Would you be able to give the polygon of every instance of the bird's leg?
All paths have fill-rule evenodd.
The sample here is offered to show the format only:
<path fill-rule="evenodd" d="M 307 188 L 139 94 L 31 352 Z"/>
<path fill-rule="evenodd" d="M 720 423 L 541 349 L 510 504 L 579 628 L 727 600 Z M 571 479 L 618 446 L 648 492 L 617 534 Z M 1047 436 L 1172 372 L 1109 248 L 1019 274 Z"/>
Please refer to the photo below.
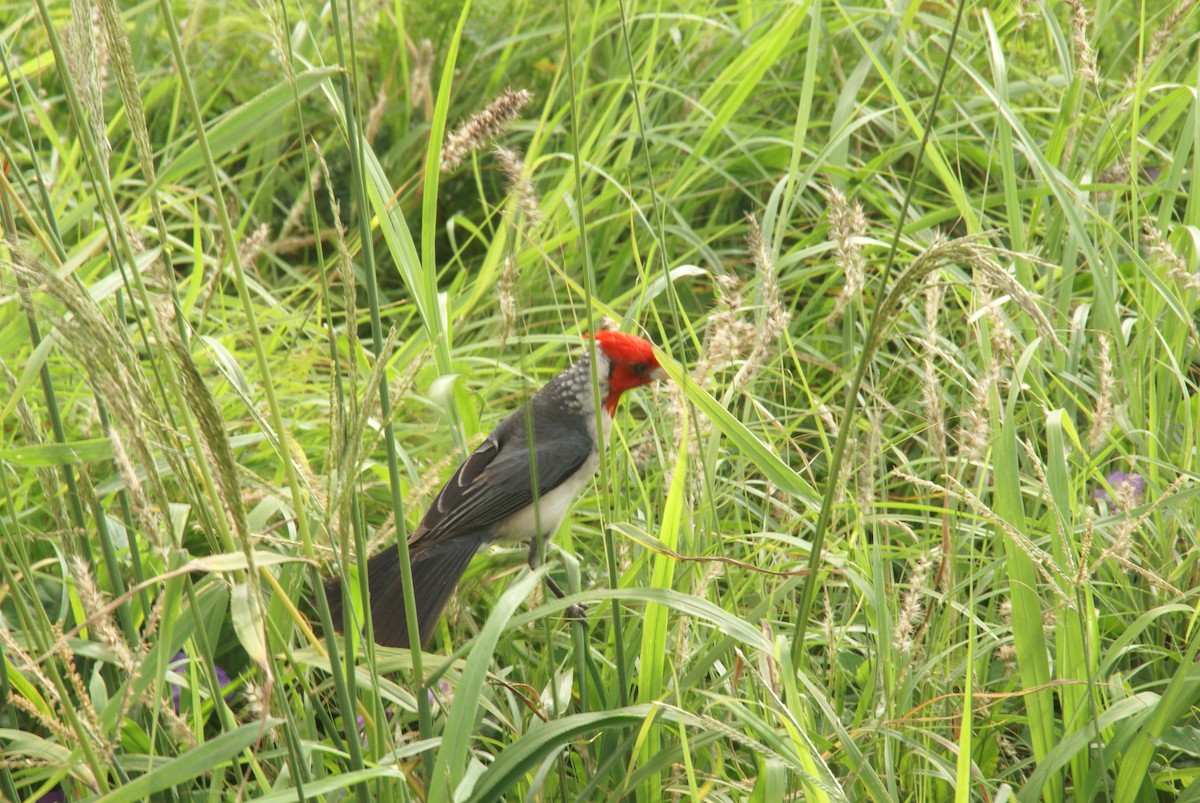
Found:
<path fill-rule="evenodd" d="M 529 542 L 528 563 L 531 570 L 536 570 L 541 564 L 538 546 L 538 539 L 534 538 Z M 573 604 L 566 609 L 564 613 L 566 619 L 586 621 L 586 612 L 583 606 L 578 604 Z M 545 577 L 546 585 L 558 599 L 564 599 L 567 595 L 553 578 L 548 573 Z"/>

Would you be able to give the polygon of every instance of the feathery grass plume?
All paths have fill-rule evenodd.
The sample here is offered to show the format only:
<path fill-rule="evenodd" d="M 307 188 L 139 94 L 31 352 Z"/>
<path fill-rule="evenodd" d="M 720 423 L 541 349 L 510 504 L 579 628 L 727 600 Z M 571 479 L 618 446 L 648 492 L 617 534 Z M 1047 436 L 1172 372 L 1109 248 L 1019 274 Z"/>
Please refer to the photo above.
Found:
<path fill-rule="evenodd" d="M 201 438 L 199 446 L 213 473 L 216 485 L 215 490 L 226 517 L 247 553 L 252 551 L 251 534 L 242 504 L 236 464 L 229 443 L 220 411 L 190 352 L 178 338 L 171 336 L 171 345 L 183 384 L 182 396 L 196 422 Z M 231 548 L 233 544 L 222 544 L 221 548 Z M 302 504 L 301 500 L 292 500 L 295 505 Z"/>
<path fill-rule="evenodd" d="M 386 78 L 381 84 L 375 100 L 368 114 L 366 124 L 364 128 L 364 136 L 367 142 L 373 144 L 380 128 L 386 116 L 390 94 L 388 90 L 388 82 Z"/>
<path fill-rule="evenodd" d="M 134 68 L 131 47 L 116 0 L 97 0 L 102 40 L 111 56 L 117 82 L 130 132 L 134 142 L 140 168 L 148 186 L 156 184 L 156 172 L 154 164 L 154 149 L 151 143 L 145 120 L 145 113 Z M 158 192 L 149 192 L 149 199 L 161 246 L 165 249 L 168 230 Z M 148 268 L 147 275 L 162 286 L 174 288 L 174 274 L 165 269 L 165 259 L 161 256 Z M 139 232 L 122 219 L 121 224 L 125 229 L 135 253 L 145 251 L 145 245 Z"/>
<path fill-rule="evenodd" d="M 984 311 L 989 323 L 988 331 L 994 360 L 1001 364 L 1011 364 L 1016 355 L 1015 335 L 1005 317 L 1000 311 L 1000 305 L 993 297 L 991 284 L 985 275 L 976 274 L 975 278 L 977 303 L 977 307 Z"/>
<path fill-rule="evenodd" d="M 1017 24 L 1016 29 L 1018 32 L 1030 23 L 1036 20 L 1038 16 L 1037 11 L 1030 8 L 1034 5 L 1034 0 L 1018 0 L 1016 12 L 1017 18 Z"/>
<path fill-rule="evenodd" d="M 362 398 L 350 404 L 351 415 L 342 421 L 341 426 L 345 431 L 342 442 L 342 448 L 336 460 L 336 475 L 342 482 L 330 496 L 329 506 L 337 512 L 340 523 L 351 522 L 351 493 L 363 469 L 363 462 L 375 443 L 369 431 L 377 438 L 384 427 L 367 428 L 373 416 L 377 416 L 376 398 L 388 364 L 395 352 L 398 331 L 393 326 L 389 331 L 379 354 L 375 355 L 374 364 L 362 391 Z M 394 399 L 403 398 L 403 392 L 390 397 Z M 355 383 L 350 388 L 358 388 Z"/>
<path fill-rule="evenodd" d="M 858 298 L 865 284 L 865 263 L 858 240 L 866 233 L 868 222 L 862 207 L 857 201 L 851 203 L 837 188 L 830 186 L 828 192 L 828 218 L 830 223 L 829 238 L 834 246 L 834 258 L 844 276 L 844 284 L 836 299 L 834 308 L 827 320 L 827 325 L 832 326 L 842 315 L 847 304 Z"/>
<path fill-rule="evenodd" d="M 1043 634 L 1047 637 L 1052 636 L 1059 619 L 1059 614 L 1057 609 L 1053 608 L 1047 608 L 1042 615 L 1042 626 Z"/>
<path fill-rule="evenodd" d="M 860 513 L 863 517 L 870 518 L 875 511 L 875 469 L 883 460 L 880 448 L 881 434 L 880 416 L 878 410 L 864 410 L 863 415 L 868 425 L 866 434 L 858 438 L 858 454 L 855 490 Z"/>
<path fill-rule="evenodd" d="M 504 264 L 498 284 L 498 294 L 501 317 L 501 327 L 500 342 L 502 349 L 514 329 L 520 317 L 520 306 L 517 293 L 519 276 L 518 261 L 515 254 L 511 252 L 506 255 Z"/>
<path fill-rule="evenodd" d="M 831 650 L 839 641 L 839 636 L 837 628 L 837 620 L 834 615 L 829 595 L 826 589 L 822 594 L 823 615 L 821 620 L 820 627 L 825 636 L 827 648 Z"/>
<path fill-rule="evenodd" d="M 247 706 L 247 712 L 251 721 L 263 721 L 271 717 L 271 686 L 258 683 L 252 680 L 247 680 L 244 685 L 245 698 Z M 280 737 L 280 729 L 270 727 L 266 732 L 266 739 L 274 745 Z"/>
<path fill-rule="evenodd" d="M 187 749 L 198 747 L 198 742 L 189 722 L 170 705 L 165 705 L 158 708 L 158 714 L 166 720 L 167 726 L 166 730 L 175 743 Z"/>
<path fill-rule="evenodd" d="M 221 544 L 226 549 L 240 547 L 247 564 L 245 579 L 250 621 L 263 645 L 268 644 L 262 608 L 262 582 L 258 572 L 253 539 L 242 502 L 236 465 L 220 411 L 189 350 L 173 327 L 164 327 L 164 336 L 168 338 L 183 385 L 182 397 L 199 430 L 200 440 L 199 448 L 213 470 L 214 492 L 237 539 L 236 544 Z M 260 655 L 250 655 L 270 685 L 272 679 L 271 664 Z M 291 499 L 295 507 L 307 504 L 308 499 Z M 275 437 L 287 437 L 289 433 L 275 433 Z M 273 434 L 267 431 L 268 442 Z M 264 416 L 262 427 L 267 427 Z"/>
<path fill-rule="evenodd" d="M 279 3 L 272 0 L 257 0 L 257 5 L 267 23 L 273 49 L 277 59 L 284 69 L 286 80 L 294 89 L 296 85 L 293 65 L 284 27 L 281 8 Z"/>
<path fill-rule="evenodd" d="M 1080 558 L 1075 579 L 1075 584 L 1078 588 L 1086 581 L 1091 564 L 1090 556 L 1093 547 L 1095 532 L 1095 513 L 1090 506 L 1085 506 L 1083 511 L 1084 519 L 1083 534 L 1079 554 Z"/>
<path fill-rule="evenodd" d="M 1090 24 L 1089 11 L 1082 0 L 1064 0 L 1071 10 L 1071 44 L 1077 67 L 1081 78 L 1093 86 L 1098 83 L 1098 74 L 1096 53 L 1088 37 L 1088 29 Z"/>
<path fill-rule="evenodd" d="M 419 103 L 426 119 L 431 119 L 433 112 L 433 102 L 431 84 L 431 78 L 434 61 L 433 42 L 427 38 L 421 40 L 419 45 L 414 45 L 411 40 L 405 40 L 412 60 L 409 83 L 409 93 L 410 107 L 416 108 Z"/>
<path fill-rule="evenodd" d="M 933 453 L 940 463 L 944 464 L 947 456 L 946 445 L 946 429 L 943 408 L 941 383 L 938 376 L 937 365 L 945 360 L 938 343 L 937 323 L 944 296 L 944 289 L 937 271 L 933 271 L 925 278 L 925 331 L 922 341 L 923 348 L 922 397 L 926 411 Z"/>
<path fill-rule="evenodd" d="M 107 647 L 113 654 L 119 667 L 128 674 L 136 667 L 131 650 L 113 619 L 107 603 L 95 580 L 89 565 L 81 556 L 73 555 L 68 558 L 69 569 L 86 619 L 84 623 L 95 640 Z"/>
<path fill-rule="evenodd" d="M 741 358 L 753 342 L 756 334 L 752 323 L 741 318 L 744 302 L 739 278 L 729 275 L 716 276 L 716 310 L 708 314 L 706 331 L 700 354 L 690 376 L 700 387 L 712 387 L 714 371 Z M 679 443 L 685 425 L 687 412 L 682 389 L 672 383 L 665 389 L 669 396 L 665 416 L 675 422 L 672 443 Z M 689 441 L 689 459 L 700 460 L 699 444 L 712 425 L 707 419 L 702 418 L 697 422 L 698 430 Z M 655 444 L 646 442 L 633 449 L 634 464 L 643 465 L 654 454 Z M 699 481 L 699 474 L 693 477 Z"/>
<path fill-rule="evenodd" d="M 357 321 L 355 278 L 352 261 L 345 238 L 339 202 L 334 191 L 328 163 L 318 142 L 313 137 L 310 142 L 320 170 L 313 171 L 313 193 L 322 180 L 326 188 L 332 219 L 332 232 L 337 260 L 336 275 L 322 283 L 328 288 L 332 278 L 340 277 L 343 300 L 343 312 L 346 321 Z M 343 398 L 339 396 L 337 378 L 331 375 L 329 385 L 330 407 L 332 417 L 326 464 L 333 466 L 344 460 L 347 449 L 351 448 L 348 422 L 357 416 L 357 398 L 353 392 Z M 352 495 L 346 492 L 345 485 L 351 481 L 338 471 L 328 471 L 327 476 L 327 528 L 334 545 L 345 544 L 353 540 L 348 531 L 341 537 L 345 525 L 351 521 L 349 504 Z M 347 353 L 356 357 L 359 352 L 356 327 L 347 325 L 345 332 Z M 349 388 L 357 388 L 357 358 L 346 360 Z"/>
<path fill-rule="evenodd" d="M 754 214 L 748 212 L 745 216 L 747 223 L 747 245 L 758 274 L 759 307 L 760 311 L 751 346 L 745 365 L 737 377 L 738 384 L 745 384 L 768 362 L 778 341 L 786 333 L 790 317 L 783 303 L 774 263 L 767 252 L 761 228 Z"/>
<path fill-rule="evenodd" d="M 1094 453 L 1103 442 L 1106 434 L 1112 423 L 1114 412 L 1113 398 L 1114 380 L 1109 336 L 1101 334 L 1098 339 L 1098 385 L 1092 414 L 1092 418 L 1087 437 L 1088 448 Z"/>
<path fill-rule="evenodd" d="M 539 206 L 540 199 L 530 180 L 525 174 L 525 166 L 521 153 L 515 149 L 511 149 L 496 145 L 493 150 L 506 181 L 506 189 L 515 202 L 515 207 L 524 220 L 529 234 L 535 232 L 543 219 Z"/>
<path fill-rule="evenodd" d="M 1149 242 L 1149 251 L 1154 258 L 1167 268 L 1167 277 L 1175 281 L 1183 288 L 1195 291 L 1200 291 L 1200 275 L 1189 270 L 1187 263 L 1171 244 L 1169 240 L 1157 226 L 1151 218 L 1145 217 L 1143 221 L 1143 228 Z"/>
<path fill-rule="evenodd" d="M 826 435 L 831 441 L 837 438 L 838 424 L 834 415 L 834 411 L 828 404 L 822 403 L 816 408 L 816 413 L 825 428 Z M 851 460 L 845 460 L 842 465 L 839 481 L 835 483 L 834 498 L 835 507 L 841 507 L 846 499 L 846 481 L 851 471 Z"/>
<path fill-rule="evenodd" d="M 1166 500 L 1177 494 L 1188 481 L 1187 474 L 1180 474 L 1163 493 L 1139 515 L 1133 518 L 1126 517 L 1118 523 L 1112 543 L 1088 567 L 1085 580 L 1092 577 L 1100 565 L 1111 560 L 1125 569 L 1141 576 L 1153 585 L 1177 597 L 1182 597 L 1184 593 L 1166 580 L 1148 569 L 1134 562 L 1130 557 L 1133 536 Z M 1128 499 L 1124 504 L 1132 507 L 1133 501 Z M 1122 504 L 1118 492 L 1118 505 Z"/>
<path fill-rule="evenodd" d="M 81 732 L 76 732 L 75 739 L 87 737 L 105 760 L 111 758 L 116 747 L 116 743 L 108 738 L 89 691 L 81 676 L 76 663 L 76 656 L 58 622 L 53 622 L 51 628 L 52 647 L 49 655 L 57 657 L 62 667 L 62 676 L 67 682 L 75 698 L 69 701 L 59 700 L 60 705 L 72 705 Z"/>
<path fill-rule="evenodd" d="M 111 149 L 107 136 L 101 83 L 107 75 L 107 47 L 97 47 L 96 30 L 99 12 L 84 0 L 71 0 L 72 18 L 67 29 L 65 52 L 70 79 L 76 90 L 100 152 L 101 169 L 108 173 L 108 160 Z"/>
<path fill-rule="evenodd" d="M 957 438 L 964 457 L 971 462 L 976 462 L 982 459 L 990 447 L 990 426 L 991 420 L 988 407 L 989 394 L 993 385 L 1000 381 L 1000 366 L 993 355 L 982 376 L 973 378 L 971 385 L 972 404 L 967 409 L 959 428 Z"/>
<path fill-rule="evenodd" d="M 45 710 L 44 706 L 36 704 L 19 693 L 10 686 L 5 703 L 22 713 L 48 733 L 64 744 L 75 744 L 78 740 L 77 735 L 63 722 Z M 84 773 L 90 772 L 82 762 L 77 762 L 73 765 L 62 764 L 47 760 L 42 766 L 61 768 L 81 768 Z M 84 781 L 94 790 L 97 788 L 93 782 Z M 11 655 L 7 642 L 5 648 L 6 655 Z M 11 642 L 11 635 L 4 641 Z M 46 691 L 48 687 L 43 687 L 40 691 Z M 87 778 L 92 778 L 89 773 Z"/>
<path fill-rule="evenodd" d="M 32 680 L 42 694 L 55 704 L 59 702 L 59 688 L 51 682 L 42 669 L 41 661 L 34 659 L 16 640 L 8 624 L 6 616 L 0 616 L 0 645 L 3 649 L 5 659 L 21 674 Z M 7 684 L 10 697 L 10 701 L 17 696 L 11 684 Z M 9 589 L 9 594 L 20 593 L 17 589 Z M 39 716 L 43 713 L 39 710 Z"/>
<path fill-rule="evenodd" d="M 156 456 L 147 427 L 153 432 L 153 440 L 166 445 L 175 441 L 162 427 L 157 405 L 142 372 L 138 358 L 124 330 L 113 326 L 90 295 L 73 283 L 62 278 L 51 268 L 24 249 L 16 246 L 13 250 L 13 267 L 31 286 L 46 293 L 63 307 L 67 314 L 57 315 L 43 310 L 44 317 L 51 319 L 64 341 L 66 353 L 84 368 L 97 397 L 104 399 L 113 423 L 122 429 L 127 446 L 131 446 L 137 463 L 141 467 L 150 490 L 150 497 L 162 512 L 166 510 L 169 498 L 158 470 Z M 162 455 L 177 476 L 185 476 L 185 471 L 173 449 L 164 449 Z M 168 530 L 155 530 L 147 533 L 159 547 L 170 534 Z"/>
<path fill-rule="evenodd" d="M 310 179 L 308 191 L 299 193 L 289 210 L 288 214 L 280 231 L 280 235 L 272 249 L 275 254 L 280 253 L 283 239 L 299 228 L 312 200 L 316 195 L 322 185 L 324 174 L 321 170 L 312 170 Z M 341 220 L 338 216 L 334 216 L 335 223 Z M 299 238 L 307 242 L 308 238 Z M 312 233 L 319 236 L 318 232 Z"/>
<path fill-rule="evenodd" d="M 914 647 L 914 638 L 919 624 L 925 615 L 922 600 L 926 592 L 930 568 L 934 563 L 927 554 L 920 554 L 913 563 L 906 590 L 899 609 L 894 630 L 894 645 L 898 651 L 907 655 L 911 653 Z"/>
<path fill-rule="evenodd" d="M 270 226 L 266 223 L 262 223 L 251 232 L 238 246 L 238 253 L 239 259 L 244 266 L 253 267 L 257 258 L 262 252 L 266 243 L 270 236 Z"/>
<path fill-rule="evenodd" d="M 302 485 L 311 496 L 313 505 L 319 510 L 324 511 L 327 503 L 327 497 L 320 478 L 313 469 L 305 453 L 303 444 L 289 431 L 285 434 L 289 442 L 289 452 L 292 456 Z M 244 488 L 242 494 L 244 509 L 252 509 L 264 499 L 274 494 L 275 488 L 261 483 L 252 488 Z"/>
<path fill-rule="evenodd" d="M 995 261 L 996 256 L 1017 257 L 1013 252 L 990 245 L 984 240 L 990 234 L 986 232 L 947 240 L 941 233 L 935 233 L 928 247 L 899 274 L 881 303 L 883 315 L 893 316 L 902 308 L 911 287 L 933 272 L 951 265 L 959 265 L 970 269 L 977 289 L 985 286 L 980 279 L 986 279 L 987 285 L 1007 296 L 1034 324 L 1039 333 L 1047 342 L 1060 350 L 1065 349 L 1034 295 L 1020 284 L 1011 273 Z M 1045 265 L 1044 261 L 1024 253 L 1021 258 Z"/>
<path fill-rule="evenodd" d="M 1194 5 L 1194 0 L 1183 0 L 1177 2 L 1154 31 L 1142 62 L 1142 71 L 1146 72 L 1154 62 L 1156 62 L 1174 36 L 1181 28 L 1181 23 L 1191 10 Z M 1135 78 L 1131 74 L 1130 81 Z"/>
<path fill-rule="evenodd" d="M 1014 642 L 1010 640 L 998 645 L 996 649 L 996 658 L 1003 663 L 1006 674 L 1016 670 L 1016 651 Z M 997 613 L 1002 623 L 1011 629 L 1012 623 L 1012 602 L 1010 598 L 1005 597 L 997 604 Z"/>
<path fill-rule="evenodd" d="M 360 399 L 356 394 L 359 387 L 358 362 L 354 357 L 346 361 L 348 387 L 352 389 L 345 400 L 346 410 L 335 405 L 335 419 L 328 463 L 338 467 L 332 474 L 326 509 L 330 518 L 329 533 L 341 533 L 343 526 L 352 520 L 350 505 L 355 482 L 362 469 L 363 456 L 369 454 L 383 431 L 383 427 L 368 427 L 369 418 L 375 413 L 375 401 L 385 369 L 395 352 L 397 333 L 393 326 L 386 338 L 381 352 L 375 356 L 375 362 Z M 352 260 L 341 223 L 340 208 L 334 192 L 328 164 L 318 143 L 313 139 L 312 144 L 318 159 L 328 194 L 334 221 L 333 230 L 343 293 L 344 313 L 346 321 L 357 321 L 356 288 Z M 399 400 L 407 393 L 428 356 L 427 351 L 412 361 L 404 376 L 389 385 L 390 399 Z M 352 325 L 346 328 L 347 350 L 352 356 L 360 352 L 356 331 Z M 348 537 L 342 543 L 348 545 L 354 540 Z M 348 553 L 340 556 L 345 559 L 351 557 Z"/>
<path fill-rule="evenodd" d="M 982 375 L 971 378 L 971 405 L 960 419 L 957 441 L 961 455 L 971 462 L 981 461 L 991 447 L 991 414 L 989 410 L 989 399 L 992 388 L 998 388 L 1003 380 L 1001 369 L 1001 355 L 1005 353 L 1003 347 L 996 348 L 996 325 L 989 325 L 992 347 L 989 353 L 988 364 L 984 366 Z M 991 310 L 991 290 L 987 281 L 976 281 L 973 286 L 974 306 L 978 310 Z M 989 316 L 989 324 L 994 323 Z"/>
<path fill-rule="evenodd" d="M 519 117 L 521 110 L 532 100 L 532 95 L 527 89 L 515 90 L 510 88 L 503 92 L 481 111 L 477 113 L 447 136 L 442 150 L 440 170 L 444 175 L 459 167 L 470 153 L 491 143 L 506 129 L 511 122 Z"/>
<path fill-rule="evenodd" d="M 741 318 L 741 313 L 744 303 L 740 279 L 731 275 L 716 276 L 717 303 L 716 310 L 708 315 L 708 326 L 701 355 L 692 373 L 692 378 L 703 387 L 711 386 L 712 380 L 711 375 L 714 370 L 739 359 L 746 353 L 747 345 L 752 342 L 755 334 L 753 324 Z"/>

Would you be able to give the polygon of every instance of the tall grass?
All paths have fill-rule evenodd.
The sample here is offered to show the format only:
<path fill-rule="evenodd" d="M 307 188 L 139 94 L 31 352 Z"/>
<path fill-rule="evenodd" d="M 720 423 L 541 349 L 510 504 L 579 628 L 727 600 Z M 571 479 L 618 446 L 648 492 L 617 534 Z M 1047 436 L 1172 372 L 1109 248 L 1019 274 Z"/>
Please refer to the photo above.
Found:
<path fill-rule="evenodd" d="M 1 3 L 0 356 L 4 377 L 0 450 L 0 798 L 358 800 L 1174 799 L 1195 795 L 1200 498 L 1200 298 L 1198 11 L 1188 2 L 967 5 L 938 4 L 531 2 L 134 4 Z M 477 558 L 425 654 L 375 648 L 362 604 L 361 561 L 400 542 L 454 466 L 500 418 L 587 347 L 579 334 L 610 323 L 653 338 L 672 382 L 626 397 L 598 482 L 577 504 L 537 573 L 524 568 L 525 549 L 495 549 Z M 338 571 L 349 577 L 348 637 L 333 632 L 320 581 Z M 542 598 L 540 573 L 566 578 L 567 600 Z M 582 602 L 586 623 L 561 618 Z"/>

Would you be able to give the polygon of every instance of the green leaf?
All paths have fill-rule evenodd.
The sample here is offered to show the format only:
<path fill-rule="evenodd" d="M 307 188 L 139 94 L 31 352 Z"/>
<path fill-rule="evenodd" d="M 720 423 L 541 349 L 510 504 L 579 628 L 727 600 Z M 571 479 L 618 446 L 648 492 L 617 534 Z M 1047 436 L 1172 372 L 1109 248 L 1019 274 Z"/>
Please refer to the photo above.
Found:
<path fill-rule="evenodd" d="M 52 467 L 110 460 L 113 455 L 109 438 L 93 438 L 65 443 L 48 443 L 0 449 L 0 459 L 19 466 L 34 467 Z"/>
<path fill-rule="evenodd" d="M 468 800 L 472 803 L 501 800 L 504 794 L 520 783 L 531 769 L 578 737 L 592 734 L 605 729 L 631 727 L 657 714 L 657 705 L 640 704 L 605 712 L 578 714 L 531 727 L 527 733 L 504 749 L 477 780 Z"/>
<path fill-rule="evenodd" d="M 250 658 L 259 666 L 264 668 L 268 666 L 268 654 L 260 610 L 260 606 L 249 583 L 241 582 L 233 585 L 231 601 L 232 624 L 240 642 Z"/>
<path fill-rule="evenodd" d="M 31 387 L 38 378 L 50 351 L 56 343 L 56 331 L 52 330 L 45 337 L 34 351 L 26 362 L 22 374 L 3 409 L 0 413 L 0 420 L 6 419 L 27 390 Z"/>

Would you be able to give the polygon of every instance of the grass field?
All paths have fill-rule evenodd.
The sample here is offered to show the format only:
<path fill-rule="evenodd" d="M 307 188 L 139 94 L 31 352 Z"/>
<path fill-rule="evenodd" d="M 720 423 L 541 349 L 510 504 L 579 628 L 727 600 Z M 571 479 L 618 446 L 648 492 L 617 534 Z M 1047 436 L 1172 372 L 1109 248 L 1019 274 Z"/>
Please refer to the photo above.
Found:
<path fill-rule="evenodd" d="M 0 0 L 0 213 L 0 424 L 0 800 L 475 800 L 1200 801 L 1200 433 L 1200 10 L 1191 1 L 805 2 L 364 2 Z M 600 474 L 560 528 L 546 568 L 530 573 L 521 549 L 495 549 L 475 559 L 428 651 L 410 653 L 334 636 L 320 585 L 413 528 L 442 480 L 503 416 L 583 351 L 582 334 L 609 325 L 656 342 L 673 381 L 625 396 Z M 542 594 L 547 570 L 572 592 L 563 602 Z M 587 623 L 562 618 L 572 602 L 588 606 Z"/>

